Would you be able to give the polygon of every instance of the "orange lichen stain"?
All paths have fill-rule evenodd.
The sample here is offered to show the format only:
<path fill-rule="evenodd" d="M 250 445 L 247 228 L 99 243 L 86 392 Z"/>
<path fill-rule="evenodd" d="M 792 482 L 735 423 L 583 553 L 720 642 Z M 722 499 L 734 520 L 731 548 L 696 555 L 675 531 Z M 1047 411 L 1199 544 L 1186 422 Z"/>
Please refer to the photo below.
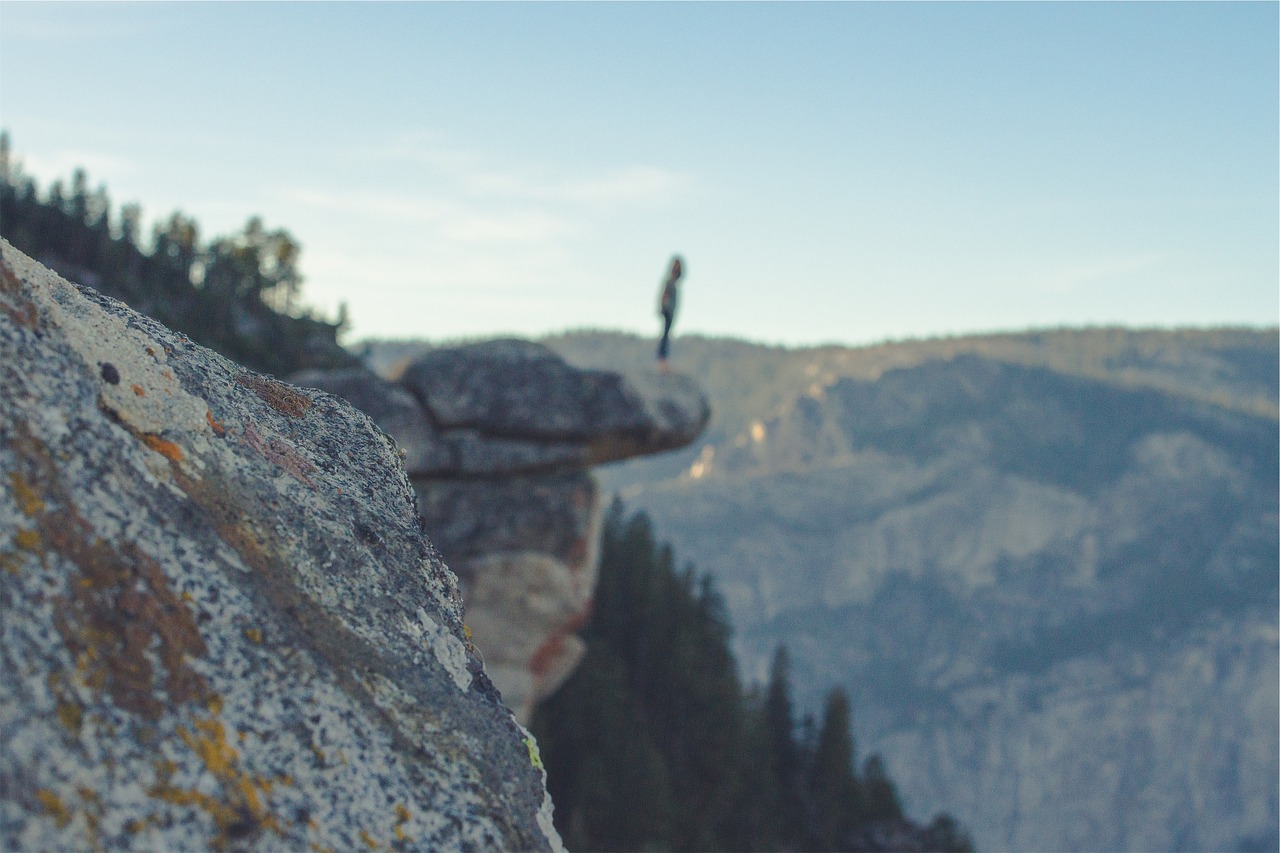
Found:
<path fill-rule="evenodd" d="M 146 397 L 146 391 L 140 386 L 136 384 L 132 384 L 131 389 L 136 396 L 142 397 Z"/>
<path fill-rule="evenodd" d="M 190 591 L 183 591 L 180 596 L 183 601 L 187 603 L 194 603 L 194 597 Z"/>
<path fill-rule="evenodd" d="M 20 510 L 29 517 L 33 517 L 42 512 L 45 507 L 44 502 L 36 491 L 26 481 L 18 471 L 10 471 L 9 476 L 14 496 Z"/>
<path fill-rule="evenodd" d="M 411 814 L 403 804 L 396 804 L 395 809 L 397 817 L 397 823 L 394 830 L 395 836 L 397 840 L 409 843 L 414 843 L 415 839 L 405 833 L 404 826 L 411 818 Z"/>
<path fill-rule="evenodd" d="M 54 819 L 59 828 L 64 828 L 71 822 L 72 814 L 56 793 L 48 789 L 39 789 L 35 795 L 43 807 Z"/>
<path fill-rule="evenodd" d="M 245 637 L 251 642 L 255 644 L 261 644 L 263 640 L 263 635 L 261 630 L 257 628 L 248 628 L 243 631 Z"/>
<path fill-rule="evenodd" d="M 319 845 L 313 842 L 309 844 L 310 850 L 314 853 L 336 853 L 333 849 Z"/>
<path fill-rule="evenodd" d="M 0 293 L 5 293 L 14 297 L 19 301 L 19 305 L 15 306 L 6 301 L 0 302 L 0 307 L 16 324 L 35 330 L 38 326 L 38 316 L 35 306 L 26 296 L 23 292 L 23 285 L 21 281 L 7 263 L 0 261 Z"/>
<path fill-rule="evenodd" d="M 308 475 L 316 471 L 316 466 L 285 442 L 276 438 L 262 435 L 250 421 L 245 426 L 243 434 L 246 442 L 269 462 L 279 465 L 287 472 L 315 490 L 315 484 Z"/>
<path fill-rule="evenodd" d="M 39 552 L 41 544 L 41 539 L 37 530 L 21 529 L 13 536 L 14 544 L 21 549 L 30 552 Z"/>
<path fill-rule="evenodd" d="M 207 410 L 206 413 L 207 422 L 217 435 L 224 435 L 226 431 L 225 427 L 213 417 L 211 410 Z"/>
<path fill-rule="evenodd" d="M 68 593 L 57 597 L 54 624 L 76 664 L 76 671 L 82 682 L 96 690 L 106 690 L 119 708 L 154 720 L 169 705 L 208 698 L 207 682 L 187 663 L 189 658 L 203 656 L 206 650 L 191 612 L 169 586 L 166 575 L 155 560 L 130 543 L 118 548 L 98 537 L 78 515 L 68 509 L 42 518 L 41 529 L 47 547 L 69 559 L 80 570 L 68 578 Z M 156 661 L 164 672 L 157 672 Z"/>
<path fill-rule="evenodd" d="M 361 840 L 372 850 L 378 849 L 379 845 L 363 828 L 359 833 Z"/>
<path fill-rule="evenodd" d="M 162 438 L 154 433 L 142 433 L 141 439 L 148 447 L 164 456 L 172 462 L 180 462 L 183 458 L 183 453 L 181 449 L 176 443 Z"/>
<path fill-rule="evenodd" d="M 0 567 L 11 574 L 18 575 L 21 573 L 20 565 L 17 559 L 11 553 L 0 553 Z"/>
<path fill-rule="evenodd" d="M 303 417 L 313 404 L 312 400 L 302 392 L 286 384 L 273 379 L 248 373 L 243 373 L 236 377 L 236 382 L 250 389 L 275 410 L 290 417 L 299 418 Z"/>
<path fill-rule="evenodd" d="M 62 725 L 74 734 L 79 732 L 83 719 L 83 709 L 75 702 L 60 700 L 57 704 L 57 716 Z"/>
<path fill-rule="evenodd" d="M 172 380 L 175 378 L 172 372 L 167 369 L 162 370 L 162 375 L 166 378 Z"/>
<path fill-rule="evenodd" d="M 174 765 L 157 765 L 157 782 L 150 793 L 161 800 L 178 805 L 198 807 L 207 812 L 219 827 L 219 834 L 211 842 L 211 847 L 219 850 L 227 848 L 232 842 L 270 830 L 283 835 L 279 820 L 268 810 L 265 799 L 274 785 L 272 780 L 251 776 L 239 767 L 239 752 L 227 743 L 226 731 L 221 721 L 215 718 L 193 720 L 194 731 L 179 725 L 177 732 L 184 742 L 194 751 L 208 771 L 221 783 L 223 798 L 218 798 L 193 789 L 176 788 L 169 783 Z"/>

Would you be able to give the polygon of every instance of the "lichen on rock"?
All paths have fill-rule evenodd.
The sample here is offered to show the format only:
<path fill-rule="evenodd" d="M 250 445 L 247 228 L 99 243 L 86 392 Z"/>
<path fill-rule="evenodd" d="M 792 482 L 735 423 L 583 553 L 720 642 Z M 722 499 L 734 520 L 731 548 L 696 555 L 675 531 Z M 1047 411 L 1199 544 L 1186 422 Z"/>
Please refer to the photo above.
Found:
<path fill-rule="evenodd" d="M 0 240 L 0 583 L 0 849 L 74 849 L 557 849 L 543 773 L 530 759 L 525 732 L 502 703 L 465 636 L 458 584 L 423 534 L 413 492 L 393 442 L 365 416 L 337 398 L 253 374 L 90 289 L 73 286 Z"/>

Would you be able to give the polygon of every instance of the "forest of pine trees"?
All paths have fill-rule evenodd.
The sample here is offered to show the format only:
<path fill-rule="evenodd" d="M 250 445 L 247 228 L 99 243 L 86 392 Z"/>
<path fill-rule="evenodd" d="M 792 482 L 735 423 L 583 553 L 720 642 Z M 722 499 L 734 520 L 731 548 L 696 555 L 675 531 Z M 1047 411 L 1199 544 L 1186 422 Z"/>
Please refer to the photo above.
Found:
<path fill-rule="evenodd" d="M 764 691 L 743 689 L 730 648 L 731 629 L 721 599 L 710 579 L 689 568 L 677 569 L 671 547 L 658 544 L 645 514 L 628 515 L 616 499 L 604 520 L 599 581 L 591 619 L 581 633 L 588 648 L 582 664 L 560 690 L 536 709 L 531 725 L 546 765 L 557 826 L 570 850 L 969 850 L 972 846 L 958 823 L 942 814 L 925 828 L 906 819 L 880 757 L 873 755 L 857 771 L 849 702 L 842 689 L 831 690 L 820 723 L 794 718 L 787 650 L 779 647 Z"/>
<path fill-rule="evenodd" d="M 333 323 L 313 316 L 298 303 L 302 279 L 296 268 L 301 248 L 285 229 L 268 230 L 259 218 L 251 218 L 241 232 L 202 244 L 196 221 L 176 211 L 153 229 L 149 248 L 144 249 L 140 234 L 141 208 L 130 203 L 114 213 L 105 187 L 90 190 L 85 170 L 76 169 L 69 188 L 57 180 L 43 193 L 13 159 L 8 134 L 0 131 L 0 234 L 19 250 L 71 279 L 116 299 L 248 367 L 282 376 L 307 367 L 339 367 L 355 361 L 336 341 L 345 319 Z"/>

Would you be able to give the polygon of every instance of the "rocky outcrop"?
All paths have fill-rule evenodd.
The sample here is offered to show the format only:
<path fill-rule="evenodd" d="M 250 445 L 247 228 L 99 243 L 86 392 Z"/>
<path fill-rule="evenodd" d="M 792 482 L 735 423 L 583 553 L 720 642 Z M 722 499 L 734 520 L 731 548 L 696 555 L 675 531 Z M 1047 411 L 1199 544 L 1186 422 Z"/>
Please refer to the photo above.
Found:
<path fill-rule="evenodd" d="M 536 745 L 501 702 L 465 632 L 456 581 L 424 537 L 413 494 L 394 445 L 367 417 L 331 395 L 296 388 L 243 369 L 96 292 L 69 284 L 0 241 L 0 774 L 0 849 L 553 849 L 559 846 Z M 412 398 L 389 394 L 383 422 L 416 413 Z"/>
<path fill-rule="evenodd" d="M 688 377 L 654 372 L 618 373 L 573 368 L 543 345 L 517 340 L 500 340 L 425 351 L 409 361 L 393 383 L 364 370 L 310 372 L 293 377 L 294 382 L 338 394 L 369 414 L 399 445 L 430 538 L 462 581 L 468 623 L 492 679 L 522 722 L 537 702 L 555 690 L 575 667 L 585 648 L 574 632 L 586 619 L 596 580 L 599 494 L 590 466 L 686 446 L 698 436 L 710 416 L 706 397 Z"/>

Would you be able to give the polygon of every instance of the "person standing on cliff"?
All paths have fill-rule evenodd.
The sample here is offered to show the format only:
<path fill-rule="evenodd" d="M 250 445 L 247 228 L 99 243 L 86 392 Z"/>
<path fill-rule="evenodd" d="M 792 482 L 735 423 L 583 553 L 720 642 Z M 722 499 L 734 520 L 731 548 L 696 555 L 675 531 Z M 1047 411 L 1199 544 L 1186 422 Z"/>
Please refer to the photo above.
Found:
<path fill-rule="evenodd" d="M 657 353 L 660 370 L 664 373 L 668 371 L 668 360 L 670 348 L 670 334 L 678 304 L 678 284 L 683 274 L 683 260 L 678 254 L 673 256 L 667 276 L 660 293 L 659 306 L 659 313 L 663 320 L 663 329 Z"/>

